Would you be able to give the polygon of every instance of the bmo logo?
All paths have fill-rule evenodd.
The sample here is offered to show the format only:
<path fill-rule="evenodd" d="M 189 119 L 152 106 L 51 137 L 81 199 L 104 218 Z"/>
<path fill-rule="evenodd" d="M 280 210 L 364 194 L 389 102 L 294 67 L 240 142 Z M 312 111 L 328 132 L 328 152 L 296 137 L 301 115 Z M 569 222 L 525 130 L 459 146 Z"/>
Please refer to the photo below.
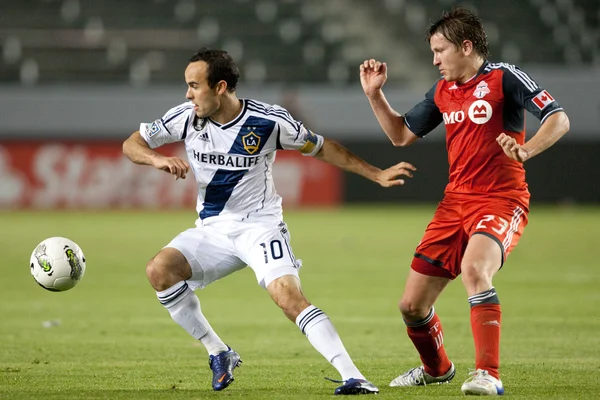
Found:
<path fill-rule="evenodd" d="M 453 111 L 449 113 L 445 112 L 444 111 L 443 116 L 444 124 L 446 125 L 463 122 L 465 118 L 465 114 L 464 111 L 460 110 L 461 111 Z"/>
<path fill-rule="evenodd" d="M 492 115 L 492 107 L 487 101 L 483 100 L 478 100 L 473 102 L 469 108 L 468 113 L 470 120 L 476 124 L 483 124 L 487 122 L 491 119 Z"/>

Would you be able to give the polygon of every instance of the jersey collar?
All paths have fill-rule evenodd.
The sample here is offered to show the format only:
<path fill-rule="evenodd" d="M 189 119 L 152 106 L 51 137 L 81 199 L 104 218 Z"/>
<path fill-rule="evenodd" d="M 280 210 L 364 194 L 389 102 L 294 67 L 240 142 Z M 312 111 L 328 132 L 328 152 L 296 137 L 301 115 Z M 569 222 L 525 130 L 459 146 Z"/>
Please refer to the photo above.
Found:
<path fill-rule="evenodd" d="M 245 114 L 247 109 L 247 103 L 246 99 L 239 99 L 242 104 L 242 109 L 236 118 L 226 124 L 221 124 L 213 120 L 212 118 L 208 117 L 208 120 L 215 125 L 223 130 L 225 130 L 233 126 L 239 122 Z"/>
<path fill-rule="evenodd" d="M 462 83 L 455 82 L 456 85 L 459 86 L 467 85 L 477 80 L 480 75 L 484 72 L 489 63 L 486 59 L 483 63 L 475 75 L 466 81 Z"/>

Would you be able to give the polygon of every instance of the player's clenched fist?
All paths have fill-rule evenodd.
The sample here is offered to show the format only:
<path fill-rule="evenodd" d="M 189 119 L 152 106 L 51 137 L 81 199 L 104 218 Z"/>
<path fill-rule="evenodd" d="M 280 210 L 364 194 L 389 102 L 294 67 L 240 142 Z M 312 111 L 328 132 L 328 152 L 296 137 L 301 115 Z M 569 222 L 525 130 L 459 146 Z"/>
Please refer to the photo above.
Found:
<path fill-rule="evenodd" d="M 387 79 L 387 64 L 373 59 L 369 59 L 364 61 L 360 66 L 360 78 L 361 84 L 366 95 L 370 97 L 376 94 L 383 86 Z"/>
<path fill-rule="evenodd" d="M 503 133 L 502 133 L 495 139 L 502 148 L 505 154 L 510 158 L 514 160 L 518 161 L 522 163 L 526 161 L 529 157 L 529 153 L 518 144 L 516 140 L 512 137 Z"/>
<path fill-rule="evenodd" d="M 398 177 L 404 176 L 410 178 L 414 177 L 411 171 L 416 171 L 416 167 L 409 163 L 405 162 L 402 162 L 391 167 L 381 171 L 378 175 L 376 179 L 377 183 L 384 187 L 389 187 L 403 185 L 405 182 L 405 180 Z"/>
<path fill-rule="evenodd" d="M 185 161 L 178 157 L 169 157 L 161 156 L 153 158 L 153 166 L 159 169 L 169 173 L 175 176 L 175 179 L 185 179 L 186 175 L 190 168 L 189 164 Z"/>

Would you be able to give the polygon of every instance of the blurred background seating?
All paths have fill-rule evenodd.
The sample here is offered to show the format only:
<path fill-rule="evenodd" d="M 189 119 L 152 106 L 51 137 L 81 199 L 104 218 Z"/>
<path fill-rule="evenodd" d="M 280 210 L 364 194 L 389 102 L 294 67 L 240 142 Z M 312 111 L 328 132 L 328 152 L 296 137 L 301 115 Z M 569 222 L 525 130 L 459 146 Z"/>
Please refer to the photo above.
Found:
<path fill-rule="evenodd" d="M 397 83 L 429 81 L 437 75 L 435 69 L 424 69 L 423 65 L 431 62 L 431 53 L 423 37 L 428 25 L 444 9 L 461 4 L 477 11 L 483 19 L 488 33 L 492 60 L 501 60 L 519 65 L 600 66 L 600 3 L 596 0 L 505 0 L 501 2 L 460 2 L 453 0 L 281 0 L 151 0 L 131 1 L 109 0 L 22 0 L 3 3 L 0 15 L 0 42 L 3 48 L 0 63 L 0 82 L 26 85 L 68 83 L 125 83 L 138 86 L 156 82 L 165 83 L 183 82 L 181 67 L 195 49 L 204 46 L 223 48 L 230 52 L 242 69 L 246 82 L 266 82 L 347 84 L 357 81 L 356 66 L 367 56 L 385 60 L 396 67 L 390 70 L 390 81 Z"/>

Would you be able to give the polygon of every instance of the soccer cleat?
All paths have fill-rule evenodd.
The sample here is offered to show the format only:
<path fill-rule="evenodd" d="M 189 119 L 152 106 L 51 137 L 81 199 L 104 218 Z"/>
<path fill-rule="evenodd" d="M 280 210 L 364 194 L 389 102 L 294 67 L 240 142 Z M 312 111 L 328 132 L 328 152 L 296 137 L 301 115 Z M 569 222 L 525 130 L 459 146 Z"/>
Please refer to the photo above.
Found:
<path fill-rule="evenodd" d="M 455 367 L 452 362 L 450 369 L 443 375 L 438 377 L 434 377 L 426 373 L 423 366 L 414 368 L 392 380 L 389 386 L 394 387 L 422 386 L 434 384 L 441 384 L 450 382 L 455 377 Z"/>
<path fill-rule="evenodd" d="M 218 391 L 225 389 L 234 380 L 233 373 L 233 369 L 239 366 L 242 362 L 238 353 L 229 348 L 229 350 L 220 353 L 216 355 L 209 355 L 209 365 L 213 373 L 212 384 L 213 390 Z"/>
<path fill-rule="evenodd" d="M 502 382 L 489 374 L 487 370 L 477 369 L 477 370 L 469 372 L 470 377 L 464 382 L 461 388 L 462 392 L 466 395 L 488 395 L 492 396 L 505 394 Z"/>
<path fill-rule="evenodd" d="M 343 383 L 343 385 L 335 389 L 334 395 L 349 395 L 372 394 L 376 394 L 380 391 L 378 388 L 368 381 L 364 379 L 359 379 L 351 378 L 345 381 L 333 381 Z"/>

